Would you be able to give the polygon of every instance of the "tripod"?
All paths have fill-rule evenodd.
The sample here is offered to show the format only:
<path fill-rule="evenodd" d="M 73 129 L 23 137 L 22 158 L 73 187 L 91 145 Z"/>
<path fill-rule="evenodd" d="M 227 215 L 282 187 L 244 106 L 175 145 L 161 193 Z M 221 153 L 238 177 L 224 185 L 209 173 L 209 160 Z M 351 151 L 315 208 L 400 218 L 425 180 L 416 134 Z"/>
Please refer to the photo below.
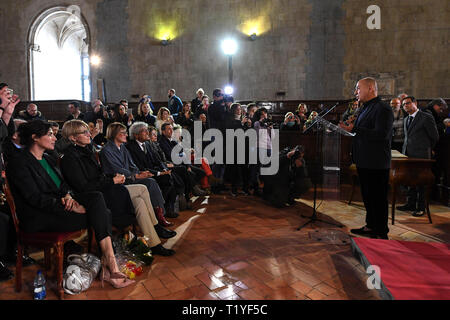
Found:
<path fill-rule="evenodd" d="M 330 222 L 319 219 L 317 215 L 317 205 L 316 207 L 317 199 L 317 186 L 319 178 L 319 173 L 323 170 L 318 168 L 321 164 L 322 157 L 322 153 L 319 148 L 321 144 L 319 136 L 320 129 L 319 124 L 321 124 L 320 120 L 339 105 L 338 101 L 332 108 L 327 111 L 322 115 L 317 116 L 315 120 L 309 127 L 305 129 L 303 133 L 305 133 L 313 127 L 316 126 L 316 162 L 313 174 L 315 176 L 313 186 L 314 190 L 313 195 L 313 212 L 312 216 L 306 216 L 302 214 L 301 216 L 310 219 L 296 230 L 298 231 L 300 230 L 309 224 L 312 224 L 316 222 L 320 222 L 328 224 L 342 228 L 343 225 Z"/>

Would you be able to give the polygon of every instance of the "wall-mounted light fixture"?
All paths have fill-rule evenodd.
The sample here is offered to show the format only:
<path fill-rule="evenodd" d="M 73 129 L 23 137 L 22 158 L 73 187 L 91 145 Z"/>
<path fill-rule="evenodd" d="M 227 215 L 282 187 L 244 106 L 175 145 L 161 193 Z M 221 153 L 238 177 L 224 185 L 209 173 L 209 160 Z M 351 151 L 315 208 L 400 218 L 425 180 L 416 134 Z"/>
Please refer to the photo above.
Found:
<path fill-rule="evenodd" d="M 257 39 L 257 35 L 258 34 L 254 33 L 250 35 L 249 38 L 251 41 L 255 41 Z"/>
<path fill-rule="evenodd" d="M 91 55 L 90 61 L 91 65 L 95 66 L 96 67 L 100 65 L 101 63 L 101 58 L 97 55 L 93 55 L 92 57 Z"/>
<path fill-rule="evenodd" d="M 165 39 L 161 40 L 161 45 L 166 46 L 170 44 L 170 39 Z"/>

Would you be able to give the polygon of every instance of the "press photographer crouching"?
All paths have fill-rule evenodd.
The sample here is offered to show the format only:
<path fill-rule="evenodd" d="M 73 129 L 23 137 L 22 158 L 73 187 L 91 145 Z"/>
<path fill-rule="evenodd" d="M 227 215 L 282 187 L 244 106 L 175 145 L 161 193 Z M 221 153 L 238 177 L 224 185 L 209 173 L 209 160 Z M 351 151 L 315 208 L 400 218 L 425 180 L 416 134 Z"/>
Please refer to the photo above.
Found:
<path fill-rule="evenodd" d="M 295 203 L 295 199 L 299 197 L 310 189 L 312 185 L 310 178 L 308 176 L 306 164 L 304 158 L 304 146 L 297 146 L 293 149 L 287 148 L 280 152 L 279 169 L 278 173 L 272 176 L 266 176 L 264 180 L 263 198 L 270 202 L 274 207 L 283 207 L 291 205 Z"/>

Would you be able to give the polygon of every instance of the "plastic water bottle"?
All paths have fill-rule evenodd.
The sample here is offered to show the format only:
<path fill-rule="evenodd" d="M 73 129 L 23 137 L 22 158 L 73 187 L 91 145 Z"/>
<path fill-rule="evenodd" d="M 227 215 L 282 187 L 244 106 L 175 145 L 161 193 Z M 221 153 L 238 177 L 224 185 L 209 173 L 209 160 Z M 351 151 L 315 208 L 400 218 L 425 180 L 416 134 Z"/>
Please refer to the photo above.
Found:
<path fill-rule="evenodd" d="M 34 280 L 34 300 L 44 300 L 46 297 L 46 289 L 45 285 L 46 281 L 44 275 L 43 275 L 41 270 L 39 270 Z"/>

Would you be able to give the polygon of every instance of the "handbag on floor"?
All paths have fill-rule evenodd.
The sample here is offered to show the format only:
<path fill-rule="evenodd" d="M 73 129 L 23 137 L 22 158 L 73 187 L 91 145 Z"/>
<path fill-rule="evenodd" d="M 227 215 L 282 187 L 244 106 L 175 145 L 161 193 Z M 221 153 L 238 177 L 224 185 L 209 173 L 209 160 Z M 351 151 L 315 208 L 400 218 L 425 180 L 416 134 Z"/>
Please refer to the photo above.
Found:
<path fill-rule="evenodd" d="M 63 277 L 63 287 L 65 292 L 72 295 L 75 295 L 85 291 L 89 288 L 95 278 L 96 278 L 101 267 L 101 262 L 99 258 L 92 254 L 88 254 L 76 255 L 71 255 L 67 257 L 68 266 L 65 271 Z"/>

